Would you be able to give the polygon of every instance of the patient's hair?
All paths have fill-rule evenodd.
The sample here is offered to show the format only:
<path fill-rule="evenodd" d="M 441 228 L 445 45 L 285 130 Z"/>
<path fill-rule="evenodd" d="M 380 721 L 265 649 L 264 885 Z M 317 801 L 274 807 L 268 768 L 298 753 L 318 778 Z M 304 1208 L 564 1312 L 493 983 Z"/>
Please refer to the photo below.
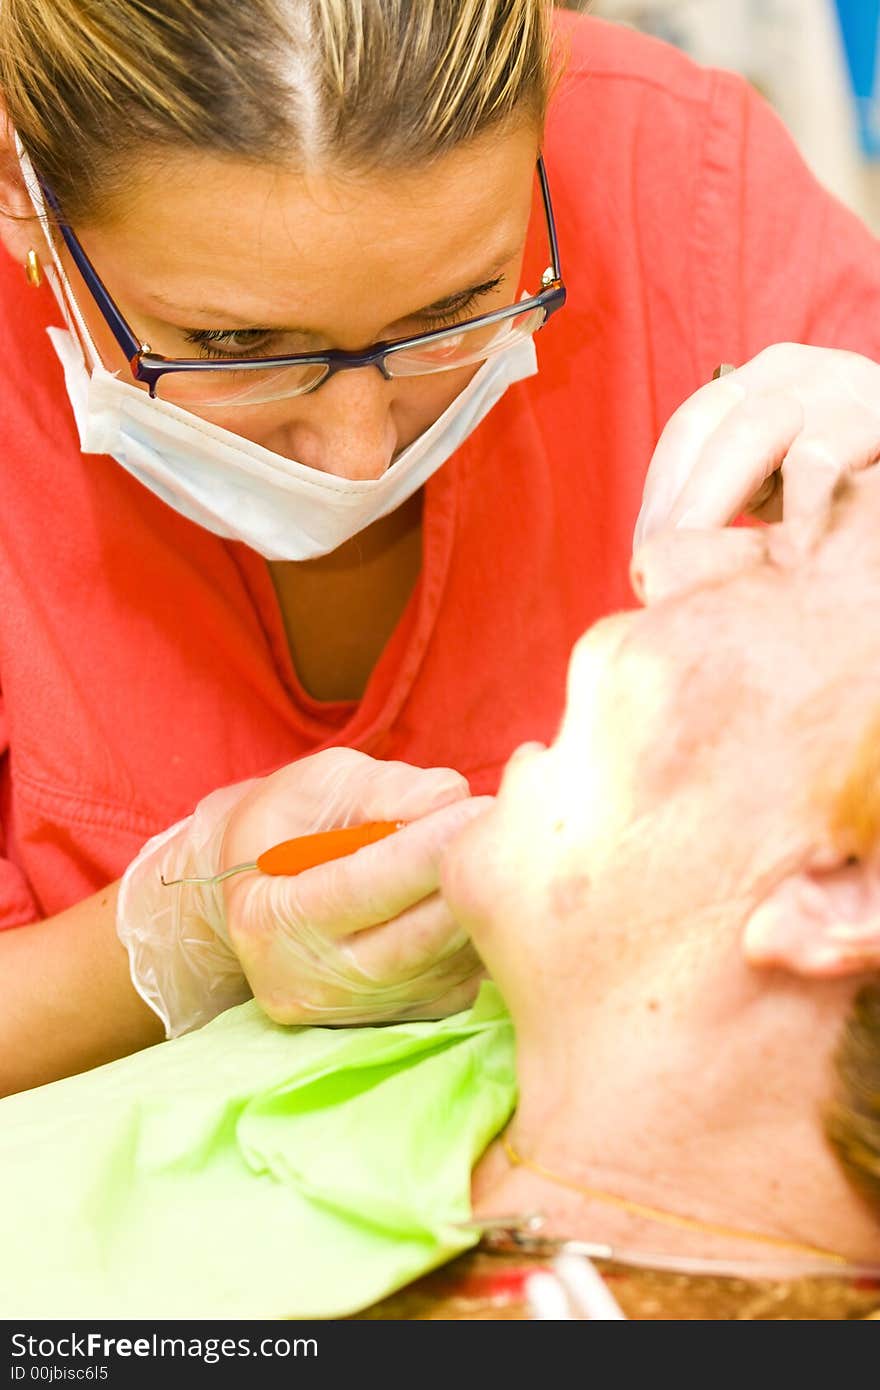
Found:
<path fill-rule="evenodd" d="M 847 1020 L 835 1058 L 837 1094 L 826 1116 L 826 1133 L 849 1178 L 880 1212 L 880 982 L 862 989 Z"/>
<path fill-rule="evenodd" d="M 836 1094 L 825 1118 L 826 1133 L 852 1183 L 880 1210 L 880 982 L 861 989 L 846 1022 L 835 1056 Z M 849 857 L 863 861 L 880 852 L 880 716 L 873 716 L 857 749 L 850 768 L 841 783 L 831 805 L 830 828 L 837 850 Z"/>
<path fill-rule="evenodd" d="M 346 169 L 417 167 L 508 119 L 526 117 L 542 123 L 551 84 L 551 0 L 84 0 L 0 0 L 0 84 L 12 123 L 35 167 L 53 188 L 69 221 L 88 221 L 108 197 L 125 190 L 125 172 L 180 148 L 304 168 L 328 162 Z"/>
<path fill-rule="evenodd" d="M 880 714 L 875 714 L 869 723 L 853 757 L 849 770 L 837 788 L 832 800 L 829 821 L 829 828 L 834 845 L 842 855 L 862 860 L 880 851 Z"/>

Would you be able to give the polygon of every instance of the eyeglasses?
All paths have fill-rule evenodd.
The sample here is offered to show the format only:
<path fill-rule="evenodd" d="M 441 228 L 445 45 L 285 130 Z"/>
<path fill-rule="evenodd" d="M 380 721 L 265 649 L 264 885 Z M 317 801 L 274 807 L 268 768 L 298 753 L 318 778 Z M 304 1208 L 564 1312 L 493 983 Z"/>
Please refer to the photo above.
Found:
<path fill-rule="evenodd" d="M 129 364 L 133 377 L 148 386 L 149 394 L 184 407 L 239 407 L 309 394 L 339 371 L 376 366 L 385 379 L 406 378 L 455 370 L 487 360 L 535 333 L 565 303 L 566 289 L 562 280 L 555 223 L 544 161 L 539 156 L 537 163 L 552 263 L 542 276 L 540 292 L 519 302 L 445 328 L 405 338 L 380 342 L 362 352 L 325 351 L 318 353 L 236 359 L 172 359 L 157 353 L 138 339 L 101 280 L 73 231 L 65 222 L 53 190 L 39 180 L 46 203 L 51 208 L 64 241 L 92 297 Z"/>

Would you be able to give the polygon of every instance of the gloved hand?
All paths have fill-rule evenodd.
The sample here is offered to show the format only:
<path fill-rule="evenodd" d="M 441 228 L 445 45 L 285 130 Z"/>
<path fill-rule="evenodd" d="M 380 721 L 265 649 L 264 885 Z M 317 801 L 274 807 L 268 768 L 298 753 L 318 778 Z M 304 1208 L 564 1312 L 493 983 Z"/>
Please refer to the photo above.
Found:
<path fill-rule="evenodd" d="M 694 528 L 724 526 L 747 510 L 767 521 L 804 517 L 826 508 L 839 477 L 880 460 L 880 365 L 850 352 L 783 343 L 767 349 L 743 367 L 704 386 L 674 413 L 664 430 L 650 464 L 634 538 L 634 550 L 666 526 Z"/>
<path fill-rule="evenodd" d="M 350 749 L 328 749 L 269 775 L 214 792 L 200 802 L 193 815 L 149 842 L 125 873 L 120 889 L 117 930 L 129 953 L 133 984 L 176 1037 L 253 994 L 272 1019 L 284 1023 L 368 1023 L 393 1019 L 439 1017 L 466 1007 L 474 997 L 482 974 L 481 962 L 438 893 L 438 859 L 447 842 L 491 804 L 491 798 L 469 798 L 466 780 L 450 769 L 421 769 L 397 762 L 380 762 Z M 272 877 L 252 870 L 217 883 L 163 887 L 161 879 L 208 877 L 240 863 L 248 863 L 280 840 L 377 819 L 413 822 L 386 839 L 292 877 Z"/>

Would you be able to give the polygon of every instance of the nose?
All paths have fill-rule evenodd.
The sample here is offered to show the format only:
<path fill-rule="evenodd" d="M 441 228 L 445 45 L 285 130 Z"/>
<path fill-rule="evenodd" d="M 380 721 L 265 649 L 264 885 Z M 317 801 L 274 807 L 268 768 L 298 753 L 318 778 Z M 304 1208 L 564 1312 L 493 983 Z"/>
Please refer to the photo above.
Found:
<path fill-rule="evenodd" d="M 582 721 L 594 715 L 603 693 L 610 681 L 617 678 L 616 658 L 637 617 L 634 613 L 624 612 L 597 621 L 575 644 L 570 659 L 567 679 L 566 724 L 574 717 Z"/>
<path fill-rule="evenodd" d="M 291 401 L 292 419 L 279 426 L 273 439 L 266 442 L 271 449 L 326 474 L 351 480 L 377 479 L 385 473 L 399 447 L 393 409 L 397 384 L 385 379 L 379 370 L 371 366 L 337 372 L 313 394 Z"/>

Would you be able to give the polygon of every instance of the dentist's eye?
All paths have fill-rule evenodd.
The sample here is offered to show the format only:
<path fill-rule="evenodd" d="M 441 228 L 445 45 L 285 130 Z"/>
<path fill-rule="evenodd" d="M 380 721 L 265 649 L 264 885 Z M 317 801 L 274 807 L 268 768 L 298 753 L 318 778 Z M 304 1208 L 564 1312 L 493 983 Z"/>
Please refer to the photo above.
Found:
<path fill-rule="evenodd" d="M 187 342 L 198 347 L 202 356 L 220 358 L 227 357 L 235 359 L 251 356 L 271 356 L 273 344 L 278 340 L 275 331 L 260 329 L 236 330 L 187 330 L 184 335 Z"/>
<path fill-rule="evenodd" d="M 504 282 L 504 276 L 499 276 L 469 290 L 464 291 L 432 309 L 426 310 L 420 317 L 430 330 L 451 326 L 470 316 L 473 311 L 478 309 L 479 301 L 496 289 Z"/>
<path fill-rule="evenodd" d="M 479 300 L 480 296 L 476 294 L 472 294 L 458 302 L 441 313 L 425 315 L 424 320 L 431 330 L 454 325 L 468 316 Z"/>

